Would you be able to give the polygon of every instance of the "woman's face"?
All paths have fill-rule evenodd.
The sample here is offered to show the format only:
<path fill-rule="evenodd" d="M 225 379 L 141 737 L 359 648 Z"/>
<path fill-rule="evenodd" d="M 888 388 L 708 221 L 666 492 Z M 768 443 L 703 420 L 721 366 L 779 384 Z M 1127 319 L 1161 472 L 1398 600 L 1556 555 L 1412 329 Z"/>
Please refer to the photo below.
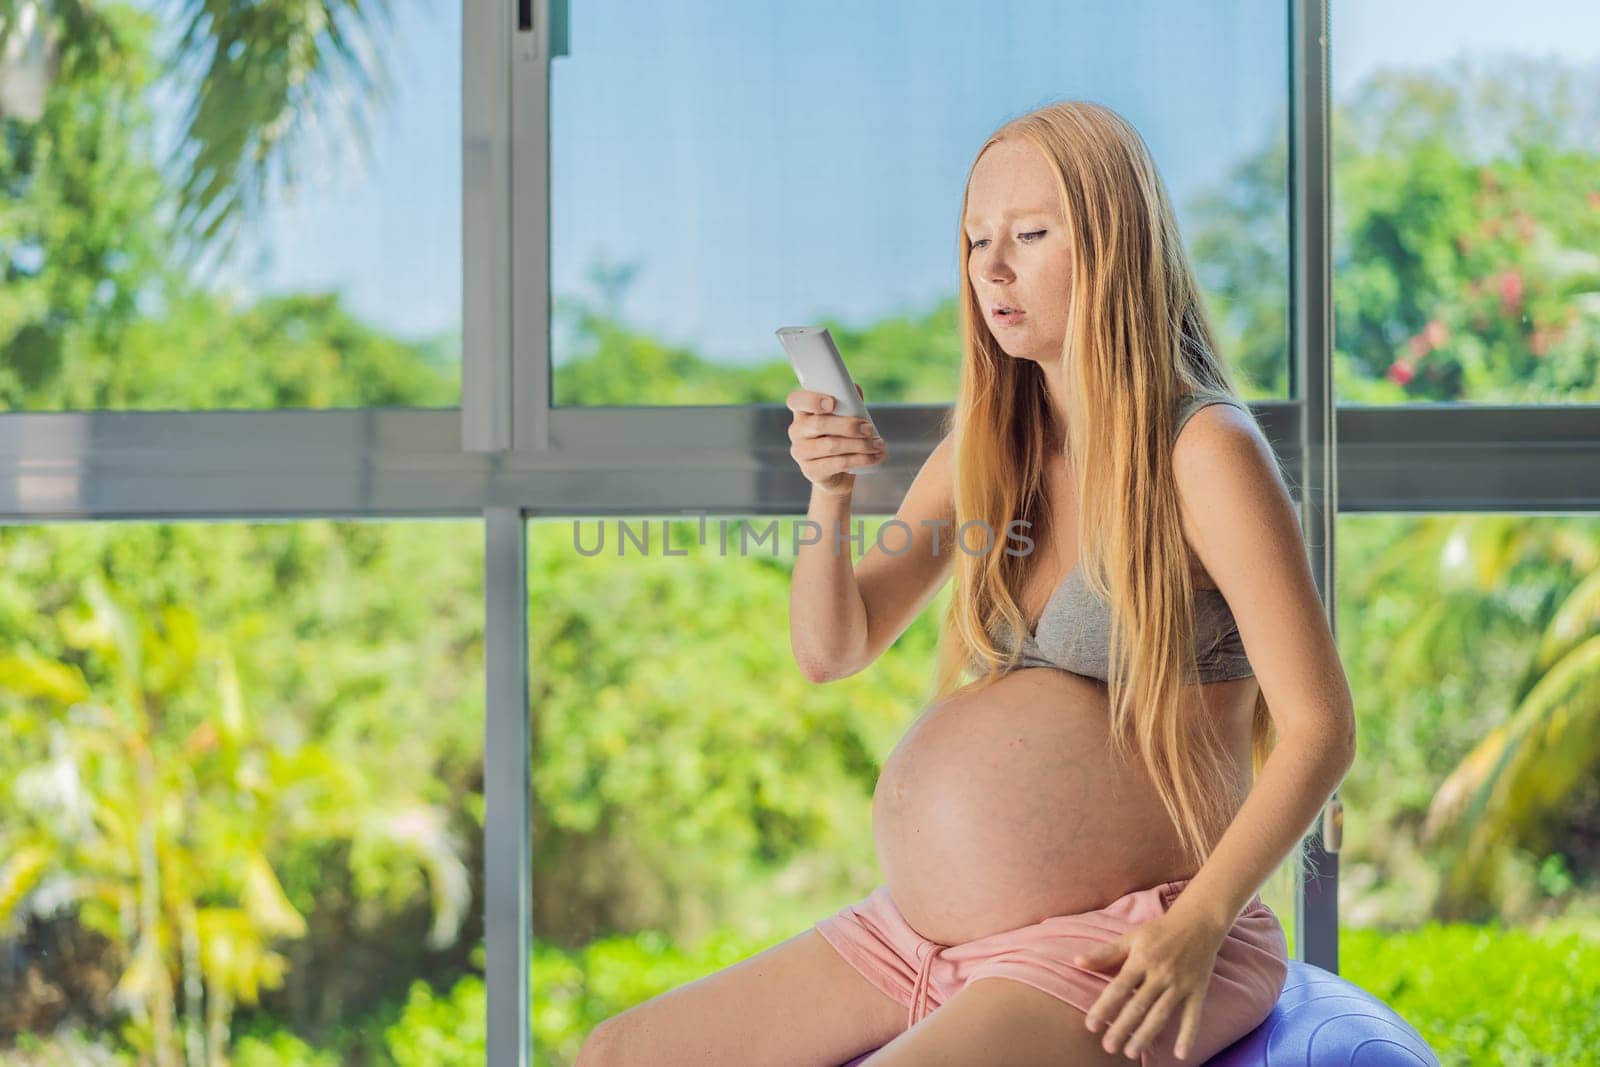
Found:
<path fill-rule="evenodd" d="M 1031 359 L 1046 365 L 1059 361 L 1065 337 L 1072 271 L 1072 257 L 1066 222 L 1060 210 L 1054 177 L 1039 151 L 1024 141 L 1003 141 L 989 147 L 976 162 L 970 181 L 964 227 L 969 246 L 968 274 L 984 319 L 1002 350 L 1014 357 Z M 1020 308 L 1023 314 L 995 317 L 996 307 Z"/>

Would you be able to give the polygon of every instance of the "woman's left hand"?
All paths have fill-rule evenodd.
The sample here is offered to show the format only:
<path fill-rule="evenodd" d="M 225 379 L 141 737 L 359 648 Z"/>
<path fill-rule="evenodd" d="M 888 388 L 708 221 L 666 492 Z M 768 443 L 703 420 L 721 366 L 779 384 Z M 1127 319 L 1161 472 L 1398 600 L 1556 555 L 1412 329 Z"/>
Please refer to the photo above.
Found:
<path fill-rule="evenodd" d="M 1101 1046 L 1114 1054 L 1125 1039 L 1129 1059 L 1148 1049 L 1172 1016 L 1182 1011 L 1182 1023 L 1175 1042 L 1175 1053 L 1180 1059 L 1189 1053 L 1196 1038 L 1202 1006 L 1225 933 L 1219 935 L 1213 927 L 1171 910 L 1074 959 L 1073 964 L 1108 973 L 1121 961 L 1120 970 L 1086 1014 L 1087 1028 L 1094 1033 L 1106 1019 L 1113 1019 Z"/>

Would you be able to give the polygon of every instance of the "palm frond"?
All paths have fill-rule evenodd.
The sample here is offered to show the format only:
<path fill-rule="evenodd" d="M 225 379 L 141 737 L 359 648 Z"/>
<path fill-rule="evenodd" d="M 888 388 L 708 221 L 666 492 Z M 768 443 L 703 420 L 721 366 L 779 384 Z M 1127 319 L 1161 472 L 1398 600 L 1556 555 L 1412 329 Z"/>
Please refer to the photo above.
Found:
<path fill-rule="evenodd" d="M 1539 825 L 1600 765 L 1600 636 L 1592 636 L 1574 647 L 1546 672 L 1508 720 L 1491 731 L 1447 778 L 1436 793 L 1423 826 L 1424 839 L 1432 842 L 1448 834 L 1476 840 L 1525 838 L 1537 834 Z"/>
<path fill-rule="evenodd" d="M 181 29 L 173 52 L 173 65 L 197 83 L 181 121 L 185 133 L 171 161 L 179 172 L 177 224 L 193 242 L 225 252 L 235 238 L 241 220 L 257 214 L 274 182 L 292 190 L 297 178 L 296 155 L 313 131 L 325 131 L 324 147 L 337 147 L 336 120 L 343 118 L 358 151 L 370 152 L 364 107 L 380 102 L 388 93 L 387 73 L 375 39 L 389 18 L 388 0 L 171 0 Z"/>

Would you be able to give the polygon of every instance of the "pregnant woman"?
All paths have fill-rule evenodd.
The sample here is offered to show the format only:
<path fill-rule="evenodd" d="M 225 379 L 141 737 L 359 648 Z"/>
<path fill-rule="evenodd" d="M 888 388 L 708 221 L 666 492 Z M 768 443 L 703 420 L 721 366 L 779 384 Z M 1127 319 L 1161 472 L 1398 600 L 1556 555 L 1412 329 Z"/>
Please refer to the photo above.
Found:
<path fill-rule="evenodd" d="M 1273 455 L 1219 356 L 1166 191 L 1139 133 L 1107 107 L 1069 100 L 1009 121 L 977 153 L 962 204 L 960 300 L 964 346 L 960 390 L 943 437 L 912 483 L 885 538 L 851 565 L 851 467 L 883 459 L 884 446 L 814 391 L 790 393 L 792 454 L 813 486 L 809 516 L 825 533 L 795 560 L 790 631 L 799 666 L 818 683 L 852 675 L 872 664 L 953 577 L 931 702 L 885 760 L 871 806 L 882 886 L 785 942 L 607 1020 L 589 1037 L 579 1063 L 833 1066 L 874 1048 L 865 1065 L 1201 1063 L 1265 1019 L 1287 976 L 1284 931 L 1258 889 L 1299 842 L 1355 757 L 1352 698 L 1307 563 L 1294 508 Z"/>

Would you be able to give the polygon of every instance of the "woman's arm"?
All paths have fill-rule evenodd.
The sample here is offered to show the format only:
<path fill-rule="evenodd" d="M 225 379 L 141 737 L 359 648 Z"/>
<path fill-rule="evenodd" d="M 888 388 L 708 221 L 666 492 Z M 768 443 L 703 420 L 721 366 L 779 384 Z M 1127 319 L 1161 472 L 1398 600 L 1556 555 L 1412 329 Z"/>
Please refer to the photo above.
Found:
<path fill-rule="evenodd" d="M 867 626 L 866 608 L 855 576 L 853 554 L 846 538 L 850 533 L 852 495 L 828 494 L 814 487 L 806 517 L 816 528 L 807 528 L 806 539 L 816 541 L 799 545 L 793 570 L 790 605 L 790 636 L 795 658 L 807 678 L 815 682 L 829 681 L 840 664 L 859 658 L 859 652 L 866 646 Z"/>
<path fill-rule="evenodd" d="M 903 525 L 885 527 L 881 547 L 873 542 L 854 564 L 852 545 L 866 539 L 865 523 L 851 518 L 851 494 L 831 496 L 814 488 L 807 517 L 821 529 L 817 542 L 799 547 L 792 579 L 790 614 L 791 645 L 797 662 L 809 680 L 820 682 L 849 677 L 874 662 L 924 609 L 951 572 L 955 550 L 951 466 L 953 444 L 948 436 L 937 445 L 913 481 L 894 517 Z"/>
<path fill-rule="evenodd" d="M 1186 538 L 1228 602 L 1276 729 L 1277 743 L 1240 810 L 1172 910 L 1210 918 L 1226 930 L 1253 895 L 1296 846 L 1355 759 L 1356 731 L 1352 696 L 1311 571 L 1296 510 L 1269 446 L 1249 416 L 1226 405 L 1211 405 L 1196 413 L 1174 447 L 1174 468 Z"/>
<path fill-rule="evenodd" d="M 1354 747 L 1345 742 L 1342 730 L 1323 737 L 1295 735 L 1280 740 L 1266 760 L 1248 796 L 1208 858 L 1171 906 L 1170 912 L 1191 917 L 1211 927 L 1218 937 L 1224 936 L 1247 903 L 1298 844 L 1354 761 Z M 1348 709 L 1327 709 L 1330 720 L 1349 715 Z"/>

